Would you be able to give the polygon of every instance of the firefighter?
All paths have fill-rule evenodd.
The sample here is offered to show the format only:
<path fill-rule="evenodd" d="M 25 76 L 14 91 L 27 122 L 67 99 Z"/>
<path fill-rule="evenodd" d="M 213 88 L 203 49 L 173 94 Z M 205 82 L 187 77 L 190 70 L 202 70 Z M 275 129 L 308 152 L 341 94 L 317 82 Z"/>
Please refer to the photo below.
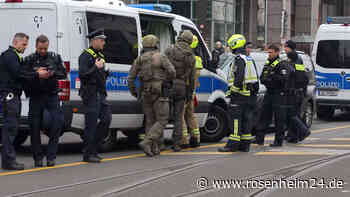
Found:
<path fill-rule="evenodd" d="M 228 141 L 224 147 L 217 150 L 220 152 L 235 152 L 240 151 L 245 152 L 249 152 L 250 148 L 250 142 L 252 138 L 251 132 L 253 125 L 253 120 L 254 110 L 256 106 L 257 98 L 259 87 L 257 71 L 251 58 L 246 55 L 245 44 L 246 46 L 246 40 L 244 36 L 239 34 L 234 34 L 228 41 L 228 46 L 230 46 L 235 57 L 234 62 L 231 66 L 230 70 L 229 85 L 229 90 L 226 92 L 230 99 L 229 113 L 231 118 L 229 122 L 229 128 L 231 133 Z"/>

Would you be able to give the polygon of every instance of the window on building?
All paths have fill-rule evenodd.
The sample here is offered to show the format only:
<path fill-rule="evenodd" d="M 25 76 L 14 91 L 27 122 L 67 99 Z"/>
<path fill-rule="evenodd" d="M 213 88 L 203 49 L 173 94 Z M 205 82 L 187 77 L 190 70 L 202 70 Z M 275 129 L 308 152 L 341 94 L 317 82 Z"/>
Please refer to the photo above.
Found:
<path fill-rule="evenodd" d="M 316 60 L 316 63 L 321 66 L 327 68 L 350 68 L 350 40 L 323 40 L 318 43 L 318 44 Z"/>
<path fill-rule="evenodd" d="M 98 29 L 103 28 L 107 37 L 105 46 L 104 50 L 104 54 L 106 57 L 106 63 L 125 64 L 131 64 L 138 55 L 137 47 L 136 47 L 138 43 L 137 31 L 137 27 L 135 18 L 122 16 L 90 12 L 87 13 L 88 32 L 92 32 Z"/>

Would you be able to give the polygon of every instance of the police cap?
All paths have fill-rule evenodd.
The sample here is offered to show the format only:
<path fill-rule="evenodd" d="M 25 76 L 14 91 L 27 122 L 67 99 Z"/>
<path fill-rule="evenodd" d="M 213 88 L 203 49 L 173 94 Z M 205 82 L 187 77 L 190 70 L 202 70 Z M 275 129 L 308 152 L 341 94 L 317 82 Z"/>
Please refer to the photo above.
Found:
<path fill-rule="evenodd" d="M 105 39 L 107 38 L 104 33 L 104 30 L 102 29 L 98 29 L 90 33 L 86 36 L 88 39 Z"/>

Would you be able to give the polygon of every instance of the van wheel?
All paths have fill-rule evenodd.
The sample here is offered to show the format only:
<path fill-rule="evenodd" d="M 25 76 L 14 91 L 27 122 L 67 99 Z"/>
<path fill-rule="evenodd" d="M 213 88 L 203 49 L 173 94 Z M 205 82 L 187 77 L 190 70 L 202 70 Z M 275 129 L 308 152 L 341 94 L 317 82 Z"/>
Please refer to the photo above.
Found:
<path fill-rule="evenodd" d="M 333 116 L 335 111 L 334 107 L 326 106 L 318 106 L 317 111 L 317 115 L 320 120 L 330 120 Z"/>
<path fill-rule="evenodd" d="M 205 125 L 201 130 L 201 140 L 207 142 L 217 142 L 223 139 L 227 134 L 227 125 L 228 121 L 227 118 L 226 111 L 220 107 L 216 105 L 213 105 L 208 115 Z"/>
<path fill-rule="evenodd" d="M 308 128 L 310 128 L 312 126 L 314 114 L 313 106 L 311 102 L 307 102 L 304 107 L 303 109 L 304 109 L 302 113 L 302 119 Z"/>
<path fill-rule="evenodd" d="M 114 149 L 117 143 L 117 130 L 113 129 L 109 129 L 109 131 L 107 135 L 105 137 L 102 143 L 100 148 L 102 152 L 107 152 L 113 150 L 113 147 Z"/>
<path fill-rule="evenodd" d="M 18 131 L 18 133 L 15 139 L 13 145 L 14 143 L 14 146 L 16 149 L 20 147 L 27 139 L 29 135 L 29 131 L 27 130 L 20 130 L 22 131 Z"/>

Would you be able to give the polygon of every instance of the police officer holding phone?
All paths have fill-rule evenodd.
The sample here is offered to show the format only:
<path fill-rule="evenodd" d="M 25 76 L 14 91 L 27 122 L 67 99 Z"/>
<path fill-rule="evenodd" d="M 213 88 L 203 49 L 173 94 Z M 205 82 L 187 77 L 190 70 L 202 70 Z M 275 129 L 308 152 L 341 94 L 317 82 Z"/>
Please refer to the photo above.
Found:
<path fill-rule="evenodd" d="M 20 97 L 22 93 L 23 80 L 32 80 L 41 78 L 46 79 L 49 77 L 49 73 L 43 69 L 39 69 L 34 72 L 26 72 L 22 67 L 22 58 L 20 54 L 23 54 L 28 44 L 29 36 L 23 33 L 16 33 L 12 42 L 12 45 L 6 51 L 1 54 L 0 61 L 0 98 L 4 120 L 4 124 L 2 130 L 2 168 L 9 170 L 24 170 L 24 164 L 17 163 L 16 158 L 16 153 L 13 145 L 18 129 L 18 121 L 20 116 L 21 102 Z"/>
<path fill-rule="evenodd" d="M 47 151 L 47 166 L 51 167 L 55 165 L 56 154 L 57 152 L 60 134 L 64 119 L 60 107 L 58 92 L 59 92 L 58 85 L 58 80 L 65 79 L 67 75 L 60 55 L 48 51 L 49 43 L 48 37 L 44 35 L 40 35 L 36 40 L 36 51 L 25 58 L 24 62 L 24 66 L 30 73 L 39 69 L 47 70 L 49 73 L 49 79 L 40 79 L 29 81 L 25 84 L 29 87 L 25 88 L 26 95 L 30 97 L 29 108 L 29 117 L 31 128 L 31 142 L 33 154 L 34 164 L 35 167 L 43 167 L 43 159 L 44 155 L 41 146 L 41 137 L 40 133 L 44 111 L 45 108 L 52 118 L 52 122 L 47 134 L 48 134 L 49 139 Z"/>
<path fill-rule="evenodd" d="M 111 121 L 111 110 L 110 105 L 107 101 L 106 80 L 108 76 L 108 71 L 105 70 L 105 57 L 102 52 L 105 42 L 106 37 L 102 28 L 92 32 L 87 37 L 90 41 L 90 47 L 82 52 L 79 58 L 79 77 L 81 81 L 81 86 L 79 93 L 82 99 L 85 112 L 85 116 L 84 145 L 85 145 L 84 152 L 83 161 L 87 162 L 98 163 L 103 159 L 98 156 L 97 148 L 102 143 L 104 136 L 107 135 Z"/>

